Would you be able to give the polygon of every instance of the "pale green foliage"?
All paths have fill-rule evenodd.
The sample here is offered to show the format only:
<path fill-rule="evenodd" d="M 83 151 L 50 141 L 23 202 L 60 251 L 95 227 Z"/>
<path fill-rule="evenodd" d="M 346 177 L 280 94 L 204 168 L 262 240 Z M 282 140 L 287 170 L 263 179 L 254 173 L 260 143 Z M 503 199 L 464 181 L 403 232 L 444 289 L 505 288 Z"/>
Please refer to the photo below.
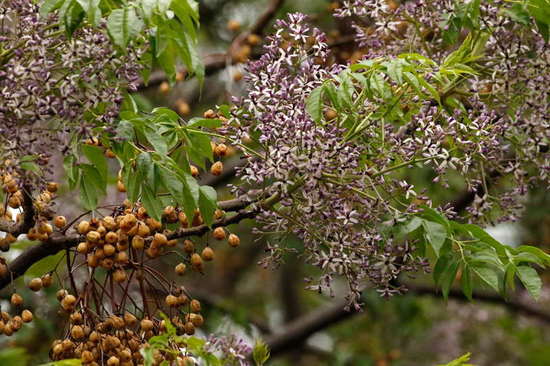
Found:
<path fill-rule="evenodd" d="M 467 362 L 470 360 L 470 353 L 468 353 L 446 364 L 441 364 L 437 366 L 476 366 Z"/>

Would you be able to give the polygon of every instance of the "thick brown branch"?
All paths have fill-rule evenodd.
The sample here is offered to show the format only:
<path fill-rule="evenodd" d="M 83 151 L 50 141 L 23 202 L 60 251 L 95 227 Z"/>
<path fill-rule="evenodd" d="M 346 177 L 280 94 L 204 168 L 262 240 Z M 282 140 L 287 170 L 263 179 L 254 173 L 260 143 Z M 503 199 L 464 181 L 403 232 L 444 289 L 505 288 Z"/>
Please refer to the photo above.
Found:
<path fill-rule="evenodd" d="M 340 301 L 335 304 L 323 308 L 305 315 L 286 326 L 282 331 L 267 337 L 266 342 L 270 350 L 272 356 L 282 353 L 293 348 L 297 345 L 303 344 L 307 338 L 317 332 L 349 318 L 359 313 L 345 310 L 347 303 L 346 301 Z"/>
<path fill-rule="evenodd" d="M 335 304 L 310 313 L 300 318 L 286 326 L 282 331 L 267 337 L 266 342 L 270 348 L 272 356 L 279 354 L 292 349 L 297 345 L 302 344 L 310 336 L 317 332 L 327 328 L 342 321 L 346 320 L 361 312 L 346 311 L 345 308 L 348 302 L 340 301 Z M 550 323 L 550 313 L 543 311 L 539 308 L 525 303 L 515 298 L 506 300 L 497 294 L 492 294 L 484 292 L 476 292 L 474 295 L 474 301 L 479 301 L 504 306 L 510 311 L 515 312 L 538 319 L 546 323 Z M 409 290 L 409 294 L 421 296 L 432 296 L 443 299 L 434 287 L 414 284 L 406 284 Z M 457 289 L 450 289 L 449 298 L 456 300 L 465 302 L 470 301 Z"/>
<path fill-rule="evenodd" d="M 4 288 L 14 280 L 22 275 L 35 263 L 49 256 L 57 254 L 59 251 L 71 248 L 78 244 L 80 237 L 76 234 L 65 235 L 59 232 L 55 232 L 48 241 L 42 242 L 27 249 L 8 265 L 9 273 L 0 278 L 0 289 Z M 225 226 L 236 223 L 246 218 L 253 218 L 256 212 L 252 210 L 244 210 L 252 201 L 240 199 L 233 200 L 223 201 L 219 202 L 219 207 L 225 211 L 238 213 L 231 216 L 227 216 L 215 221 L 212 227 Z M 181 229 L 167 236 L 172 239 L 206 234 L 210 229 L 207 225 L 201 225 L 196 227 Z"/>
<path fill-rule="evenodd" d="M 79 240 L 77 235 L 68 236 L 58 233 L 54 233 L 51 239 L 46 242 L 42 242 L 27 249 L 8 265 L 9 273 L 0 278 L 0 289 L 1 289 L 10 284 L 11 280 L 17 278 L 22 275 L 34 264 L 44 258 L 57 253 L 62 250 L 75 246 Z"/>
<path fill-rule="evenodd" d="M 474 300 L 505 306 L 508 310 L 539 319 L 550 324 L 550 313 L 543 311 L 537 307 L 521 301 L 516 296 L 509 299 L 505 299 L 498 294 L 494 294 L 485 292 L 476 292 L 473 296 Z M 439 297 L 443 296 L 432 287 L 426 285 L 408 284 L 405 286 L 409 289 L 409 293 L 416 295 L 427 295 Z M 463 294 L 461 290 L 457 289 L 451 289 L 448 297 L 460 301 L 468 302 L 469 301 Z"/>

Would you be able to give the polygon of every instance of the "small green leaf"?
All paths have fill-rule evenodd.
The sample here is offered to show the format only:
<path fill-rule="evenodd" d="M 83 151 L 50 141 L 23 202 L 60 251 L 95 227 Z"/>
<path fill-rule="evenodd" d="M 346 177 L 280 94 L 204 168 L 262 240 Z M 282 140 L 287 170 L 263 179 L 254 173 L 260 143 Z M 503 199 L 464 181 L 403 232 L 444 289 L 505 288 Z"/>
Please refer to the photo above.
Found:
<path fill-rule="evenodd" d="M 154 351 L 153 347 L 149 346 L 147 346 L 140 349 L 140 353 L 142 356 L 144 360 L 144 365 L 147 366 L 151 366 L 153 365 L 155 361 L 154 356 Z"/>
<path fill-rule="evenodd" d="M 25 348 L 19 347 L 6 347 L 0 351 L 0 365 L 19 366 L 28 366 L 30 357 Z"/>
<path fill-rule="evenodd" d="M 100 2 L 100 0 L 76 0 L 80 5 L 85 12 L 86 12 L 88 20 L 92 25 L 97 26 L 101 17 L 101 10 L 99 6 Z"/>
<path fill-rule="evenodd" d="M 145 126 L 143 132 L 148 141 L 154 148 L 159 154 L 166 155 L 168 151 L 168 147 L 166 141 L 162 136 L 158 134 L 156 129 L 151 126 Z"/>
<path fill-rule="evenodd" d="M 195 117 L 188 121 L 187 126 L 188 127 L 196 128 L 200 127 L 213 128 L 218 128 L 222 126 L 222 121 L 219 119 L 215 119 L 203 118 Z"/>
<path fill-rule="evenodd" d="M 65 0 L 45 0 L 40 7 L 39 12 L 39 13 L 41 17 L 45 17 L 50 13 L 58 9 L 64 4 Z"/>
<path fill-rule="evenodd" d="M 135 139 L 135 133 L 133 124 L 131 122 L 124 120 L 122 120 L 117 126 L 116 133 L 117 137 L 120 137 L 130 141 Z"/>
<path fill-rule="evenodd" d="M 142 20 L 138 17 L 134 8 L 129 6 L 120 9 L 116 9 L 112 11 L 107 20 L 107 29 L 111 37 L 116 45 L 122 48 L 125 48 L 130 40 L 134 38 L 140 32 L 144 25 Z"/>
<path fill-rule="evenodd" d="M 51 362 L 44 364 L 38 365 L 41 366 L 78 366 L 82 365 L 82 361 L 79 359 L 66 359 L 62 360 Z"/>
<path fill-rule="evenodd" d="M 255 362 L 257 366 L 261 366 L 265 364 L 269 358 L 270 356 L 270 352 L 268 347 L 266 343 L 259 339 L 255 341 L 255 344 L 252 353 L 253 359 Z"/>
<path fill-rule="evenodd" d="M 135 177 L 140 180 L 142 185 L 147 184 L 152 188 L 155 186 L 154 177 L 154 165 L 150 154 L 146 152 L 141 152 L 136 159 L 137 163 L 136 170 L 139 177 Z"/>
<path fill-rule="evenodd" d="M 163 207 L 161 202 L 156 196 L 152 189 L 146 185 L 142 185 L 142 191 L 141 200 L 149 215 L 155 219 L 160 221 L 163 210 Z"/>
<path fill-rule="evenodd" d="M 529 253 L 534 255 L 541 259 L 545 264 L 546 265 L 550 265 L 550 255 L 549 255 L 542 250 L 536 247 L 524 245 L 515 248 L 518 253 Z"/>
<path fill-rule="evenodd" d="M 450 289 L 456 278 L 457 273 L 459 269 L 459 263 L 453 258 L 447 266 L 441 275 L 440 283 L 442 290 L 443 297 L 447 300 Z"/>
<path fill-rule="evenodd" d="M 473 282 L 470 269 L 468 265 L 467 265 L 462 268 L 462 273 L 460 281 L 461 283 L 461 287 L 464 294 L 470 301 L 472 301 L 473 287 Z"/>
<path fill-rule="evenodd" d="M 207 226 L 211 226 L 214 220 L 214 213 L 217 208 L 217 193 L 215 189 L 209 186 L 200 186 L 199 191 L 199 208 L 202 215 L 203 219 Z"/>
<path fill-rule="evenodd" d="M 473 364 L 465 363 L 468 362 L 470 359 L 471 354 L 470 353 L 466 353 L 460 357 L 446 364 L 441 364 L 437 366 L 474 366 Z"/>
<path fill-rule="evenodd" d="M 83 173 L 80 179 L 80 195 L 81 201 L 84 207 L 89 210 L 94 210 L 97 206 L 99 193 L 96 185 L 91 177 L 93 174 L 91 169 L 88 173 Z M 96 174 L 99 176 L 99 173 Z"/>
<path fill-rule="evenodd" d="M 81 6 L 74 0 L 67 0 L 63 5 L 60 10 L 60 16 L 63 20 L 63 27 L 68 37 L 70 38 L 75 30 L 76 30 L 81 23 L 84 18 L 85 13 Z"/>
<path fill-rule="evenodd" d="M 79 177 L 78 174 L 78 170 L 75 165 L 76 159 L 74 155 L 68 155 L 64 157 L 63 164 L 64 169 L 67 176 L 68 181 L 69 185 L 69 189 L 74 189 L 77 183 Z"/>
<path fill-rule="evenodd" d="M 196 163 L 202 166 L 204 165 L 204 160 L 207 159 L 210 161 L 213 161 L 213 155 L 211 142 L 209 137 L 201 133 L 190 131 L 188 133 L 191 153 Z"/>
<path fill-rule="evenodd" d="M 484 230 L 478 226 L 473 224 L 461 224 L 460 227 L 465 230 L 469 232 L 473 237 L 479 240 L 492 246 L 496 250 L 499 255 L 505 255 L 505 246 L 499 242 Z"/>
<path fill-rule="evenodd" d="M 125 167 L 123 171 L 123 178 L 126 191 L 128 199 L 132 202 L 136 202 L 138 199 L 141 192 L 141 188 L 142 178 L 140 174 L 129 167 Z"/>
<path fill-rule="evenodd" d="M 536 270 L 531 267 L 527 266 L 517 266 L 517 274 L 520 280 L 531 296 L 536 300 L 538 300 L 541 294 L 542 282 Z"/>
<path fill-rule="evenodd" d="M 107 179 L 108 167 L 107 160 L 104 154 L 102 149 L 96 146 L 84 144 L 81 147 L 83 153 L 91 164 L 96 168 L 105 181 Z"/>
<path fill-rule="evenodd" d="M 423 220 L 422 225 L 425 231 L 426 240 L 430 243 L 436 255 L 439 256 L 441 248 L 442 248 L 447 238 L 447 232 L 444 226 L 438 223 L 430 221 Z"/>
<path fill-rule="evenodd" d="M 322 109 L 323 105 L 322 101 L 323 99 L 323 87 L 318 87 L 311 92 L 306 101 L 306 110 L 310 115 L 314 122 L 318 123 L 321 121 L 323 113 Z"/>
<path fill-rule="evenodd" d="M 389 77 L 395 82 L 399 85 L 403 84 L 403 68 L 401 63 L 401 59 L 395 59 L 385 64 L 386 68 L 386 72 Z"/>
<path fill-rule="evenodd" d="M 484 283 L 488 285 L 496 291 L 499 292 L 500 287 L 499 284 L 499 276 L 495 269 L 491 267 L 487 266 L 472 266 L 471 269 Z"/>

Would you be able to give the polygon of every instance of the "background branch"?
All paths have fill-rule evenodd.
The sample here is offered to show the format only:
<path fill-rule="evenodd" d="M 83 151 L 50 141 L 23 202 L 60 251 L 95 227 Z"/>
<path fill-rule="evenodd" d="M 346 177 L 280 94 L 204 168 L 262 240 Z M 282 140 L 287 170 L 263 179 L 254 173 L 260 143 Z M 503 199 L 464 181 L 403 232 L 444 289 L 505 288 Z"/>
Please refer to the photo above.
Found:
<path fill-rule="evenodd" d="M 270 348 L 272 356 L 286 352 L 295 348 L 297 344 L 301 344 L 306 341 L 308 337 L 319 331 L 326 329 L 336 324 L 349 319 L 358 314 L 362 314 L 362 312 L 349 311 L 345 310 L 347 303 L 344 299 L 332 305 L 327 306 L 301 317 L 289 324 L 281 331 L 266 337 L 266 343 Z M 546 323 L 550 323 L 550 313 L 546 312 L 535 306 L 523 302 L 516 297 L 505 300 L 500 295 L 483 292 L 475 292 L 473 296 L 475 300 L 502 306 L 510 311 L 538 319 Z M 427 285 L 413 284 L 407 284 L 408 294 L 415 296 L 430 296 L 443 299 L 441 294 L 433 287 Z M 459 289 L 451 289 L 449 293 L 449 298 L 457 301 L 470 302 Z"/>

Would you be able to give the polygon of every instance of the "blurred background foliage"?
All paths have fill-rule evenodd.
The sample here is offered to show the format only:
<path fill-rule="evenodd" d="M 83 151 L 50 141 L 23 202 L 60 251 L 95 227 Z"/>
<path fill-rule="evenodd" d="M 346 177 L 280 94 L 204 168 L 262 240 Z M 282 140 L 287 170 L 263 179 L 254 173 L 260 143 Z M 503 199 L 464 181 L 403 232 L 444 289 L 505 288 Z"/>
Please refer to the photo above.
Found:
<path fill-rule="evenodd" d="M 403 279 L 408 283 L 413 283 L 409 294 L 384 300 L 372 291 L 365 291 L 365 311 L 358 314 L 344 314 L 313 334 L 289 345 L 272 350 L 270 365 L 320 365 L 395 366 L 434 365 L 448 361 L 467 352 L 472 352 L 471 364 L 480 365 L 549 365 L 550 359 L 550 274 L 543 274 L 545 284 L 541 298 L 537 304 L 520 292 L 515 299 L 500 300 L 486 289 L 487 299 L 478 299 L 470 303 L 458 294 L 445 302 L 441 295 L 427 289 L 430 282 L 427 278 Z M 303 279 L 314 275 L 314 268 L 303 266 L 299 257 L 287 257 L 282 266 L 274 270 L 258 266 L 266 244 L 251 233 L 255 223 L 250 220 L 228 229 L 241 237 L 241 247 L 237 250 L 218 248 L 216 261 L 207 268 L 205 276 L 191 272 L 186 275 L 186 288 L 205 305 L 206 332 L 229 331 L 251 341 L 258 336 L 268 341 L 272 335 L 287 331 L 289 326 L 321 310 L 342 304 L 344 289 L 332 299 L 304 289 L 306 284 Z M 60 257 L 52 256 L 35 265 L 17 283 L 35 316 L 36 321 L 10 338 L 0 337 L 0 365 L 20 366 L 41 364 L 48 361 L 48 353 L 52 340 L 65 331 L 55 296 L 55 287 L 36 293 L 30 292 L 23 283 L 55 266 Z M 227 57 L 227 65 L 209 72 L 202 87 L 192 78 L 169 85 L 155 74 L 150 85 L 142 87 L 135 98 L 144 110 L 157 106 L 171 107 L 185 117 L 198 116 L 215 105 L 227 102 L 232 95 L 241 95 L 247 88 L 242 78 L 245 71 L 243 62 L 232 65 L 231 57 Z M 223 57 L 240 31 L 248 30 L 272 1 L 263 0 L 200 0 L 201 25 L 200 45 L 207 64 L 209 56 Z M 532 192 L 522 219 L 517 223 L 498 225 L 489 231 L 505 244 L 529 244 L 550 250 L 550 194 L 546 188 Z M 335 62 L 356 61 L 362 54 L 349 39 L 348 25 L 334 20 L 329 11 L 331 3 L 324 0 L 302 1 L 287 1 L 278 9 L 276 17 L 283 17 L 286 13 L 300 11 L 310 15 L 312 23 L 326 31 L 333 46 Z M 59 201 L 63 202 L 60 211 L 70 218 L 76 216 L 80 209 L 73 198 L 62 190 Z M 231 198 L 225 184 L 234 182 L 231 173 L 206 183 L 217 186 L 220 200 Z M 427 170 L 406 171 L 417 182 L 430 182 L 432 178 Z M 443 190 L 430 192 L 444 202 L 455 199 L 460 191 Z M 261 44 L 251 49 L 237 49 L 243 56 L 241 60 L 257 57 L 261 52 Z M 165 258 L 158 268 L 171 277 L 176 258 Z M 3 308 L 7 307 L 12 288 L 7 288 L 1 293 L 0 302 Z M 546 315 L 527 314 L 516 306 L 519 302 Z M 235 154 L 226 158 L 226 167 L 238 165 L 240 158 Z M 120 202 L 123 198 L 112 186 L 109 201 Z M 301 244 L 295 239 L 295 250 L 300 250 Z"/>

